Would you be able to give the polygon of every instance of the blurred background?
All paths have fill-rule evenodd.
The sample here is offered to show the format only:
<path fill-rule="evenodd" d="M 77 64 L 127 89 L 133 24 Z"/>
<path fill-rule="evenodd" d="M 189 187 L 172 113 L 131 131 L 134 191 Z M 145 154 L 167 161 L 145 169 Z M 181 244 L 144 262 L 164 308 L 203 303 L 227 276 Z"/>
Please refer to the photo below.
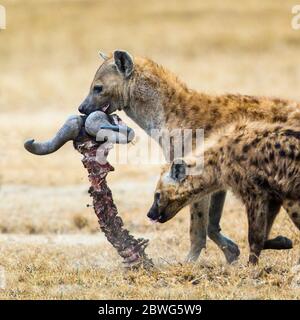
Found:
<path fill-rule="evenodd" d="M 116 268 L 120 260 L 99 232 L 96 218 L 87 204 L 92 203 L 87 194 L 88 182 L 78 154 L 73 149 L 71 143 L 52 155 L 41 157 L 31 155 L 23 149 L 23 140 L 33 137 L 40 140 L 46 139 L 53 135 L 69 114 L 77 114 L 77 108 L 88 92 L 91 81 L 101 61 L 97 51 L 110 52 L 116 49 L 126 49 L 134 56 L 146 56 L 172 70 L 192 88 L 215 94 L 227 92 L 272 96 L 300 100 L 300 65 L 299 60 L 300 32 L 291 28 L 293 1 L 269 0 L 253 0 L 241 1 L 229 0 L 191 1 L 151 0 L 147 1 L 131 0 L 87 1 L 3 0 L 7 15 L 7 28 L 0 31 L 0 240 L 2 252 L 0 262 L 7 270 L 7 290 L 0 291 L 0 297 L 31 298 L 40 297 L 41 293 L 48 297 L 147 297 L 154 289 L 159 298 L 240 297 L 247 292 L 249 297 L 295 297 L 300 294 L 286 291 L 279 293 L 277 284 L 250 291 L 248 286 L 237 289 L 237 279 L 220 284 L 219 292 L 212 290 L 205 293 L 198 285 L 183 291 L 181 284 L 171 290 L 166 286 L 145 288 L 140 284 L 123 294 L 113 289 L 113 283 L 101 284 L 107 289 L 106 293 L 95 291 L 88 275 L 84 286 L 79 290 L 76 274 L 68 284 L 57 278 L 57 270 L 94 270 L 98 277 L 108 277 L 107 268 Z M 159 166 L 121 165 L 108 178 L 120 213 L 131 232 L 152 239 L 148 251 L 158 264 L 183 261 L 189 247 L 189 215 L 186 209 L 169 223 L 159 226 L 148 224 L 146 213 L 152 202 L 152 196 L 159 170 Z M 243 207 L 234 197 L 228 196 L 222 222 L 224 233 L 234 239 L 242 249 L 242 263 L 247 259 L 247 225 Z M 283 261 L 282 268 L 296 261 L 296 251 L 265 253 L 261 260 L 278 265 Z M 288 235 L 297 245 L 297 231 L 282 212 L 272 233 Z M 207 252 L 202 257 L 217 263 L 224 260 L 221 252 L 209 240 Z M 137 130 L 135 125 L 121 112 L 122 119 Z M 99 268 L 104 268 L 104 273 L 98 274 Z M 36 272 L 36 278 L 32 278 L 32 270 Z"/>

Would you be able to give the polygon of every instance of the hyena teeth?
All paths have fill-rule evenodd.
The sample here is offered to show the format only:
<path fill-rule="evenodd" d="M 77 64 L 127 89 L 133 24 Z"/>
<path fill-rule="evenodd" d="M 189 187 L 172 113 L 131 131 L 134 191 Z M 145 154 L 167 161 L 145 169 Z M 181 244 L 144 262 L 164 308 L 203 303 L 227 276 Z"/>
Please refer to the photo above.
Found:
<path fill-rule="evenodd" d="M 109 108 L 109 104 L 107 104 L 107 105 L 103 107 L 103 112 L 104 112 Z"/>

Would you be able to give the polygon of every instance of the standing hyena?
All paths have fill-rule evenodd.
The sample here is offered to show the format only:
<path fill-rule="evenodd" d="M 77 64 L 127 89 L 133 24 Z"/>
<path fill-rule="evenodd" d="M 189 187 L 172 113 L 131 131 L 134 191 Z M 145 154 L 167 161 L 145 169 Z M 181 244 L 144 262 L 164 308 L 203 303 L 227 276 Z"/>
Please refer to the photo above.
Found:
<path fill-rule="evenodd" d="M 268 123 L 288 121 L 291 117 L 300 119 L 300 109 L 299 105 L 286 100 L 261 98 L 239 95 L 231 95 L 213 96 L 191 90 L 173 74 L 149 59 L 139 58 L 134 59 L 125 51 L 116 51 L 109 57 L 102 55 L 104 61 L 98 70 L 91 85 L 89 94 L 79 108 L 80 112 L 87 114 L 99 109 L 110 114 L 118 109 L 123 111 L 151 136 L 152 129 L 163 130 L 171 130 L 179 128 L 185 129 L 204 129 L 206 143 L 221 127 L 242 118 L 254 120 L 263 120 Z M 191 205 L 191 249 L 187 260 L 195 261 L 206 244 L 207 231 L 209 236 L 219 247 L 224 253 L 228 262 L 235 260 L 239 254 L 239 249 L 232 241 L 221 234 L 219 224 L 226 193 L 222 190 L 210 196 L 208 195 L 199 202 Z M 269 248 L 289 248 L 291 244 L 287 245 L 286 241 L 280 244 L 277 239 L 267 241 Z M 209 219 L 208 231 L 206 225 L 206 219 Z"/>
<path fill-rule="evenodd" d="M 249 123 L 245 122 L 227 126 L 224 130 L 223 136 L 216 139 L 215 143 L 204 150 L 204 162 L 200 164 L 188 158 L 174 160 L 172 164 L 165 167 L 162 172 L 156 190 L 153 204 L 148 214 L 150 219 L 163 223 L 174 217 L 183 206 L 198 201 L 207 194 L 222 189 L 230 189 L 241 198 L 247 210 L 249 231 L 248 238 L 250 249 L 249 261 L 257 264 L 259 255 L 264 248 L 274 220 L 282 205 L 300 231 L 300 126 L 295 127 L 281 124 L 267 124 L 263 122 L 257 122 Z"/>

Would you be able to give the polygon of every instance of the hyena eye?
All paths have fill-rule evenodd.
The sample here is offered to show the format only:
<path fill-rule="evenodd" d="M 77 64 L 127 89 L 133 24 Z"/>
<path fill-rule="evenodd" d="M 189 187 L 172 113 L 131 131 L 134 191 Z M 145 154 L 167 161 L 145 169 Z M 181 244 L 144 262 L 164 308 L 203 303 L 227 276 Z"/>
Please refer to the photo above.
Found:
<path fill-rule="evenodd" d="M 102 92 L 103 88 L 103 86 L 101 85 L 95 85 L 93 89 L 93 92 L 97 94 L 100 94 Z"/>

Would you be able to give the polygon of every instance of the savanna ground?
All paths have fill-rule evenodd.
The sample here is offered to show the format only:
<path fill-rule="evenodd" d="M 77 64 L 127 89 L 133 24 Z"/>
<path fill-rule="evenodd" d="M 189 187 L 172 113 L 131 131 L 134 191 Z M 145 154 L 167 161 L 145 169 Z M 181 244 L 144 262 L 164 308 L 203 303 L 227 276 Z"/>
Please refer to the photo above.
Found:
<path fill-rule="evenodd" d="M 156 263 L 154 271 L 125 272 L 119 258 L 100 232 L 92 208 L 85 206 L 91 202 L 87 194 L 88 182 L 78 154 L 68 145 L 55 154 L 44 157 L 36 157 L 24 151 L 22 142 L 29 137 L 44 139 L 51 136 L 68 115 L 77 112 L 77 107 L 86 94 L 95 71 L 101 61 L 97 57 L 98 50 L 109 52 L 117 48 L 126 49 L 135 55 L 146 55 L 174 71 L 192 87 L 213 93 L 234 92 L 300 99 L 300 31 L 292 30 L 290 22 L 293 1 L 256 0 L 238 1 L 230 0 L 216 1 L 145 1 L 133 0 L 125 2 L 121 0 L 99 1 L 1 1 L 7 10 L 7 29 L 0 32 L 0 171 L 0 288 L 0 299 L 72 299 L 157 298 L 187 299 L 300 299 L 300 268 L 294 267 L 299 257 L 299 233 L 282 211 L 276 221 L 272 233 L 288 236 L 294 241 L 295 249 L 286 252 L 264 251 L 258 267 L 247 267 L 247 224 L 243 206 L 232 196 L 228 196 L 222 221 L 223 232 L 239 244 L 242 256 L 235 266 L 227 266 L 221 253 L 211 241 L 197 264 L 189 265 L 183 263 L 189 247 L 189 212 L 185 210 L 165 225 L 151 225 L 145 216 L 151 202 L 159 167 L 147 165 L 116 165 L 116 171 L 109 176 L 110 187 L 126 226 L 134 235 L 141 235 L 151 240 L 147 251 Z M 135 128 L 137 127 L 121 112 L 121 117 Z"/>

